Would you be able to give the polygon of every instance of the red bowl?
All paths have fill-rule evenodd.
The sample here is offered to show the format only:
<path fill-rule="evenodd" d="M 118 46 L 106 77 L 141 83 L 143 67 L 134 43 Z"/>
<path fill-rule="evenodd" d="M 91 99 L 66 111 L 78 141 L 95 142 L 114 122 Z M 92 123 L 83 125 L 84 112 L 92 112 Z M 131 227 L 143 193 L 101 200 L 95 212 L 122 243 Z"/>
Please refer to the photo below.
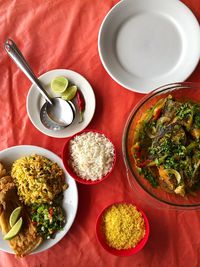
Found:
<path fill-rule="evenodd" d="M 113 143 L 105 134 L 95 130 L 84 130 L 70 137 L 64 145 L 62 155 L 62 160 L 65 168 L 70 175 L 71 176 L 78 182 L 84 184 L 90 185 L 97 184 L 105 180 L 110 175 L 114 168 L 116 160 L 116 151 L 115 147 Z M 77 175 L 72 169 L 69 164 L 70 163 L 69 146 L 69 142 L 75 137 L 84 133 L 88 133 L 86 132 L 91 132 L 98 133 L 103 135 L 113 144 L 114 150 L 114 159 L 112 167 L 109 172 L 100 179 L 96 180 L 97 181 L 87 180 L 82 178 Z"/>
<path fill-rule="evenodd" d="M 96 235 L 99 242 L 104 249 L 108 252 L 116 256 L 130 256 L 137 253 L 138 252 L 144 247 L 147 242 L 149 235 L 150 229 L 148 220 L 144 212 L 133 204 L 134 203 L 124 202 L 116 202 L 112 204 L 103 209 L 99 216 L 98 217 L 96 223 Z M 133 248 L 127 249 L 122 249 L 118 250 L 111 247 L 107 244 L 103 233 L 102 234 L 101 226 L 102 222 L 102 218 L 107 209 L 114 205 L 118 205 L 116 204 L 130 204 L 134 206 L 140 212 L 141 212 L 143 219 L 144 217 L 145 225 L 145 231 L 146 229 L 145 235 L 141 241 Z"/>

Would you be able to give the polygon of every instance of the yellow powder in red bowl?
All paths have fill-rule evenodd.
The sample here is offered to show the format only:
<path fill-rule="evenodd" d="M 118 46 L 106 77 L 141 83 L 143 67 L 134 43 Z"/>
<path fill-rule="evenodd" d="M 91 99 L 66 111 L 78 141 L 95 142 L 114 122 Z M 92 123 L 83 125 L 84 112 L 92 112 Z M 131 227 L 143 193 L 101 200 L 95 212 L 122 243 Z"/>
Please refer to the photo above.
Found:
<path fill-rule="evenodd" d="M 111 247 L 117 249 L 128 249 L 133 248 L 142 240 L 145 235 L 145 222 L 141 212 L 137 210 L 135 206 L 130 204 L 120 203 L 119 204 L 115 204 L 108 208 L 105 212 L 102 219 L 102 230 L 104 234 L 107 244 Z"/>

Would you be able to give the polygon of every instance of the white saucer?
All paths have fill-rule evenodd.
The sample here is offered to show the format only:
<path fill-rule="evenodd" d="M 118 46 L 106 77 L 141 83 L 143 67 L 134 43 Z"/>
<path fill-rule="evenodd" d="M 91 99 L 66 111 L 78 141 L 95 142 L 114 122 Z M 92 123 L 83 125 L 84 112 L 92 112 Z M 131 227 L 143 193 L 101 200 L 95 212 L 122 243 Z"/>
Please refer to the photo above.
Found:
<path fill-rule="evenodd" d="M 75 99 L 73 102 L 77 110 L 75 118 L 72 124 L 63 130 L 57 131 L 50 130 L 45 127 L 42 123 L 40 119 L 40 110 L 45 101 L 37 89 L 35 85 L 31 86 L 27 96 L 26 106 L 28 115 L 31 121 L 36 128 L 43 133 L 49 136 L 59 138 L 65 138 L 73 135 L 80 131 L 81 131 L 87 127 L 93 117 L 95 110 L 96 103 L 95 100 L 95 96 L 92 88 L 88 81 L 82 76 L 78 73 L 71 70 L 60 69 L 56 69 L 47 72 L 39 77 L 39 81 L 40 80 L 50 96 L 54 97 L 58 96 L 50 90 L 50 84 L 53 78 L 60 76 L 64 76 L 69 79 L 71 83 L 75 84 L 82 93 L 86 102 L 84 114 L 84 119 L 82 123 L 79 123 L 79 114 Z"/>
<path fill-rule="evenodd" d="M 198 22 L 193 14 L 181 1 L 175 0 L 123 0 L 112 8 L 105 18 L 100 28 L 98 40 L 98 48 L 101 61 L 106 70 L 115 81 L 124 87 L 130 90 L 142 93 L 147 93 L 162 85 L 170 83 L 184 81 L 193 71 L 197 65 L 200 57 L 200 30 Z"/>

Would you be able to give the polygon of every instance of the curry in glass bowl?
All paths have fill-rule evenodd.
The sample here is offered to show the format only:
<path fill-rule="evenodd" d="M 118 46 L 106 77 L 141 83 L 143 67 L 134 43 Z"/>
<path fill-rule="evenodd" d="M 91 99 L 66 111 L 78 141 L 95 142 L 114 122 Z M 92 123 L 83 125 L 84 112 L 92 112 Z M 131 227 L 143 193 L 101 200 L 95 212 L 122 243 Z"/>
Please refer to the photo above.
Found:
<path fill-rule="evenodd" d="M 200 207 L 200 85 L 191 83 L 178 83 L 165 86 L 157 89 L 144 97 L 132 111 L 126 124 L 123 137 L 123 150 L 125 163 L 132 176 L 130 180 L 136 187 L 140 193 L 144 194 L 144 190 L 152 202 L 179 208 L 196 208 Z"/>

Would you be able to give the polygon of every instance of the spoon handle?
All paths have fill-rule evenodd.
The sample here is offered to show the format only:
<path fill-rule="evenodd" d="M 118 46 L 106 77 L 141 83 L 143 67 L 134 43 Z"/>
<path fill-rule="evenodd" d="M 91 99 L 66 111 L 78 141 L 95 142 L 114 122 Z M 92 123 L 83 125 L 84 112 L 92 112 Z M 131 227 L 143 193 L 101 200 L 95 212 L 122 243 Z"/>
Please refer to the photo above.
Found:
<path fill-rule="evenodd" d="M 36 86 L 39 91 L 47 101 L 51 104 L 52 104 L 52 102 L 46 91 L 41 84 L 39 80 L 35 75 L 24 57 L 21 52 L 16 45 L 11 39 L 8 39 L 6 42 L 4 47 L 6 51 L 8 54 L 16 64 L 24 73 L 35 86 L 36 84 Z"/>

